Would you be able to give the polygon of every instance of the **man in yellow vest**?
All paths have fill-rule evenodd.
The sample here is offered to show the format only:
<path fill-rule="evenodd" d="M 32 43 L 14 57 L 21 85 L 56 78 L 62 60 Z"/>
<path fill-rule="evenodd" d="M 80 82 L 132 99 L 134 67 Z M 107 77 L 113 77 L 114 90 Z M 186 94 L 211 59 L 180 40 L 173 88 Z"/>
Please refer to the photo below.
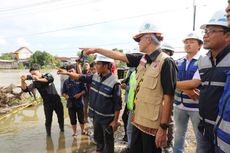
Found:
<path fill-rule="evenodd" d="M 163 39 L 162 33 L 157 26 L 151 23 L 147 22 L 140 27 L 139 33 L 134 36 L 133 38 L 139 45 L 140 52 L 144 53 L 144 55 L 128 54 L 121 53 L 99 48 L 81 48 L 85 54 L 99 53 L 114 59 L 123 61 L 127 63 L 129 67 L 137 67 L 137 86 L 135 98 L 135 105 L 133 121 L 132 123 L 134 126 L 132 133 L 132 136 L 130 152 L 133 153 L 156 153 L 161 152 L 161 148 L 166 145 L 166 138 L 168 125 L 170 117 L 172 110 L 172 100 L 174 95 L 176 83 L 176 68 L 175 64 L 171 58 L 160 50 L 160 43 Z"/>

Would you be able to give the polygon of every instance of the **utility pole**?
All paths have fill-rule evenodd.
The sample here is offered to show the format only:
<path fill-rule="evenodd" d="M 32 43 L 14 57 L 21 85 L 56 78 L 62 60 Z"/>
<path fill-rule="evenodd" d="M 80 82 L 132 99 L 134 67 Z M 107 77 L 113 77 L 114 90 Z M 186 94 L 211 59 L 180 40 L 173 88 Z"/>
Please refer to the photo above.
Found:
<path fill-rule="evenodd" d="M 195 27 L 196 15 L 196 7 L 195 0 L 193 0 L 193 31 L 195 31 Z"/>

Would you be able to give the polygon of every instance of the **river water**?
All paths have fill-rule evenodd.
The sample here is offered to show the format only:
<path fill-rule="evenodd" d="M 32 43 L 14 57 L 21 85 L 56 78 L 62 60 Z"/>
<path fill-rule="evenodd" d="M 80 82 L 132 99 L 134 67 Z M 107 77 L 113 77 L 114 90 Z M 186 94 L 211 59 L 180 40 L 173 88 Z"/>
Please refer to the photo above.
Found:
<path fill-rule="evenodd" d="M 81 153 L 88 152 L 87 150 L 92 147 L 89 137 L 80 134 L 80 128 L 78 125 L 78 133 L 77 137 L 72 137 L 72 131 L 70 123 L 68 117 L 67 109 L 65 107 L 65 132 L 63 133 L 59 131 L 56 115 L 53 115 L 52 130 L 51 137 L 46 137 L 45 127 L 44 125 L 45 119 L 43 109 L 43 104 L 38 105 L 29 107 L 22 110 L 16 113 L 8 115 L 7 117 L 0 121 L 0 153 L 75 153 L 77 152 Z M 0 86 L 6 86 L 12 83 L 16 85 L 20 85 L 20 76 L 23 74 L 29 74 L 27 70 L 0 70 Z M 49 73 L 53 74 L 55 80 L 55 84 L 58 91 L 60 91 L 60 77 L 56 73 L 56 71 L 50 71 Z"/>

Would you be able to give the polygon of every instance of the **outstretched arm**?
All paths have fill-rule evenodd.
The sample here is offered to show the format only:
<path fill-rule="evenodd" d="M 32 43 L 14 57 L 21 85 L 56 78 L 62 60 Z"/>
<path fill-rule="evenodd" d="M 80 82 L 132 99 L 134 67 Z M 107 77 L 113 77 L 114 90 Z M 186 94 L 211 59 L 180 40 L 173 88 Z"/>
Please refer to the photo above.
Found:
<path fill-rule="evenodd" d="M 176 88 L 182 91 L 185 90 L 195 89 L 195 88 L 199 87 L 200 83 L 201 85 L 201 80 L 195 79 L 191 80 L 179 81 L 177 81 L 176 86 Z"/>
<path fill-rule="evenodd" d="M 93 54 L 94 53 L 98 53 L 113 59 L 115 60 L 119 60 L 125 62 L 125 63 L 129 63 L 128 58 L 127 60 L 126 54 L 116 51 L 108 50 L 100 48 L 81 48 L 79 49 L 83 50 L 85 55 Z"/>
<path fill-rule="evenodd" d="M 80 74 L 76 73 L 71 73 L 67 71 L 64 69 L 58 69 L 57 74 L 67 75 L 70 76 L 70 77 L 76 79 L 74 80 L 79 80 L 80 76 Z"/>

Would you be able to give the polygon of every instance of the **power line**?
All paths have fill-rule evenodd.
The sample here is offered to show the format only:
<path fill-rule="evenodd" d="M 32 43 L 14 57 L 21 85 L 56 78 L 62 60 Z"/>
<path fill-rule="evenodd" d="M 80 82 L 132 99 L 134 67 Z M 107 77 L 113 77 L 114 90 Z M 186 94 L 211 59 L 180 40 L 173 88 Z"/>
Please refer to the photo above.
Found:
<path fill-rule="evenodd" d="M 34 33 L 23 35 L 14 36 L 10 37 L 4 37 L 7 39 L 17 37 L 27 37 L 39 35 L 43 35 L 45 34 L 58 32 L 63 31 L 73 30 L 75 29 L 88 27 L 102 24 L 105 24 L 118 21 L 127 20 L 136 18 L 140 18 L 141 17 L 154 15 L 166 13 L 177 12 L 180 10 L 185 9 L 183 8 L 179 8 L 181 9 L 176 9 L 164 11 L 149 13 L 133 16 L 120 18 L 109 20 L 98 22 L 86 24 L 73 26 L 71 27 L 62 28 L 54 30 L 52 30 L 41 32 Z"/>
<path fill-rule="evenodd" d="M 28 14 L 34 13 L 39 11 L 40 12 L 42 11 L 40 10 L 45 10 L 49 11 L 55 9 L 60 9 L 73 7 L 87 4 L 92 3 L 99 2 L 95 0 L 89 0 L 86 2 L 71 1 L 67 1 L 67 2 L 63 0 L 57 1 L 59 0 L 52 0 L 54 1 L 42 2 L 34 4 L 27 5 L 20 7 L 4 9 L 0 10 L 0 17 L 13 16 L 23 15 Z"/>

